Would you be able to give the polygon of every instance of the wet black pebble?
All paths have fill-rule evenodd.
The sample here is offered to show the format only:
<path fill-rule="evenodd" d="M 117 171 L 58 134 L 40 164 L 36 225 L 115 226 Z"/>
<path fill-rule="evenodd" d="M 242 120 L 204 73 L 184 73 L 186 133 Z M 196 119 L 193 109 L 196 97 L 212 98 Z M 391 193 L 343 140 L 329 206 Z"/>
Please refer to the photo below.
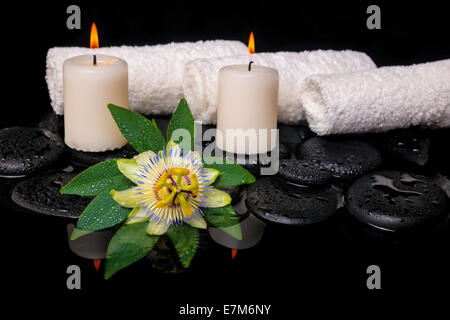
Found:
<path fill-rule="evenodd" d="M 80 151 L 73 149 L 69 149 L 70 157 L 72 162 L 77 165 L 88 167 L 100 162 L 112 159 L 130 158 L 136 155 L 137 153 L 131 146 L 127 144 L 127 145 L 120 149 L 113 150 L 102 152 L 86 152 Z"/>
<path fill-rule="evenodd" d="M 422 132 L 411 129 L 407 130 L 403 129 L 404 130 L 395 130 L 384 134 L 380 134 L 376 140 L 376 144 L 380 149 L 382 151 L 392 156 L 415 163 L 421 166 L 425 165 L 428 161 L 429 157 L 430 139 L 424 136 Z"/>
<path fill-rule="evenodd" d="M 225 157 L 241 165 L 254 175 L 258 175 L 262 173 L 260 168 L 268 168 L 272 166 L 272 161 L 277 157 L 271 153 L 270 151 L 268 154 L 244 156 L 242 155 L 229 154 Z M 279 160 L 289 158 L 290 154 L 288 150 L 284 144 L 279 143 L 279 154 L 278 156 Z M 273 169 L 273 174 L 277 173 L 276 172 L 275 163 Z"/>
<path fill-rule="evenodd" d="M 305 141 L 310 135 L 307 130 L 307 126 L 294 126 L 282 124 L 278 124 L 279 136 L 279 141 L 283 146 L 286 150 L 293 154 L 294 154 L 299 145 Z M 279 152 L 283 151 L 281 147 Z"/>
<path fill-rule="evenodd" d="M 296 187 L 289 185 L 282 189 L 272 178 L 266 177 L 259 180 L 248 187 L 247 205 L 254 215 L 266 221 L 288 225 L 308 225 L 317 223 L 329 217 L 335 212 L 338 205 L 338 193 L 332 186 L 318 187 Z"/>
<path fill-rule="evenodd" d="M 305 135 L 301 136 L 300 133 L 301 133 L 297 127 L 283 124 L 278 124 L 279 136 L 279 141 L 285 144 L 298 144 L 302 143 L 305 139 Z"/>
<path fill-rule="evenodd" d="M 13 177 L 25 176 L 57 162 L 63 154 L 65 147 L 64 143 L 60 137 L 56 134 L 46 130 L 38 128 L 18 127 L 12 127 L 0 130 L 0 176 Z"/>
<path fill-rule="evenodd" d="M 231 187 L 225 187 L 217 188 L 228 193 L 230 196 L 232 200 L 231 203 L 234 204 L 235 204 L 241 199 L 244 187 L 242 186 L 235 186 Z"/>
<path fill-rule="evenodd" d="M 430 139 L 430 148 L 429 161 L 427 162 L 427 166 L 433 169 L 434 172 L 438 172 L 450 178 L 450 152 L 448 152 L 449 146 L 450 132 L 450 128 L 442 128 L 440 129 L 434 129 L 428 131 L 427 135 Z"/>
<path fill-rule="evenodd" d="M 239 155 L 225 152 L 220 150 L 216 147 L 215 142 L 211 142 L 210 144 L 206 146 L 207 150 L 208 156 L 219 157 L 228 159 L 236 163 L 241 165 L 254 175 L 259 175 L 261 172 L 261 168 L 266 168 L 271 167 L 272 161 L 272 157 L 276 158 L 277 157 L 270 152 L 266 154 L 250 155 Z M 280 142 L 278 152 L 279 150 L 278 160 L 290 158 L 290 154 L 287 148 Z M 275 174 L 277 169 L 274 163 L 273 175 Z M 218 150 L 218 153 L 214 152 Z M 202 150 L 205 152 L 205 149 Z"/>
<path fill-rule="evenodd" d="M 302 144 L 297 151 L 297 158 L 316 163 L 329 170 L 335 178 L 344 179 L 352 179 L 362 175 L 375 169 L 382 164 L 382 160 L 380 152 L 372 146 L 361 141 L 337 137 L 313 137 Z"/>
<path fill-rule="evenodd" d="M 285 180 L 299 184 L 314 185 L 319 185 L 327 183 L 331 179 L 332 175 L 328 169 L 324 168 L 318 164 L 313 162 L 303 160 L 291 159 L 283 159 L 280 162 L 279 172 L 278 170 L 277 176 Z"/>
<path fill-rule="evenodd" d="M 415 229 L 440 224 L 448 218 L 448 201 L 444 192 L 429 179 L 422 176 L 394 171 L 382 171 L 369 174 L 358 179 L 350 186 L 346 193 L 346 206 L 351 214 L 364 223 L 382 229 L 395 231 Z"/>
<path fill-rule="evenodd" d="M 62 136 L 64 135 L 64 116 L 55 114 L 54 112 L 50 112 L 45 114 L 44 114 L 40 120 L 38 126 L 43 129 L 59 134 Z"/>
<path fill-rule="evenodd" d="M 196 130 L 195 149 L 198 150 L 202 150 L 208 146 L 208 145 L 215 146 L 216 128 L 216 126 L 210 124 L 206 125 L 202 124 L 200 127 L 196 127 L 197 132 Z M 199 130 L 197 129 L 201 128 L 201 136 Z"/>
<path fill-rule="evenodd" d="M 296 128 L 298 131 L 298 133 L 303 142 L 308 139 L 312 137 L 316 136 L 316 134 L 310 130 L 308 123 L 305 121 L 301 121 L 296 127 Z"/>
<path fill-rule="evenodd" d="M 72 195 L 63 195 L 59 192 L 61 187 L 63 186 L 75 176 L 75 173 L 60 172 L 47 175 L 38 176 L 30 178 L 21 182 L 14 187 L 12 194 L 12 200 L 17 204 L 22 207 L 35 212 L 48 215 L 59 216 L 71 218 L 78 218 L 91 200 L 91 198 Z"/>

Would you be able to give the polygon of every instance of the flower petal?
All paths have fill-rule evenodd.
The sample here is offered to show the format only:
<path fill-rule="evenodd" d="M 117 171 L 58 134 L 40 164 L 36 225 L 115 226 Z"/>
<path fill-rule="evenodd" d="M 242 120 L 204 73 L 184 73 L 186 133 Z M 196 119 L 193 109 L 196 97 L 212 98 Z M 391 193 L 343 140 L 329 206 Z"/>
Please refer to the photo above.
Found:
<path fill-rule="evenodd" d="M 206 171 L 201 175 L 201 179 L 205 182 L 202 183 L 205 185 L 211 185 L 216 179 L 220 174 L 220 171 L 212 168 L 205 168 L 202 170 Z"/>
<path fill-rule="evenodd" d="M 170 151 L 168 150 L 178 147 L 178 144 L 173 141 L 174 140 L 169 140 L 166 146 L 166 150 Z"/>
<path fill-rule="evenodd" d="M 197 151 L 191 151 L 193 158 L 194 159 L 198 161 L 201 161 L 201 154 Z"/>
<path fill-rule="evenodd" d="M 139 166 L 140 165 L 144 165 L 148 163 L 150 158 L 152 158 L 156 155 L 153 151 L 149 150 L 149 151 L 144 152 L 137 155 L 133 158 Z"/>
<path fill-rule="evenodd" d="M 126 220 L 125 224 L 132 224 L 144 222 L 148 220 L 149 220 L 150 216 L 149 212 L 139 207 L 137 207 L 133 209 L 129 215 L 127 220 Z"/>
<path fill-rule="evenodd" d="M 188 218 L 186 221 L 188 224 L 195 228 L 204 229 L 208 228 L 207 227 L 207 224 L 204 218 L 200 215 L 198 217 L 194 217 L 191 219 Z"/>
<path fill-rule="evenodd" d="M 158 222 L 155 220 L 151 220 L 153 221 L 150 221 L 147 227 L 146 232 L 151 235 L 161 235 L 167 232 L 168 228 L 169 228 L 170 224 L 166 223 L 165 222 L 161 220 Z"/>
<path fill-rule="evenodd" d="M 182 150 L 179 145 L 172 140 L 170 140 L 167 144 L 166 149 L 169 154 L 170 152 L 170 150 L 172 155 L 177 155 L 177 157 L 181 157 L 182 155 Z"/>
<path fill-rule="evenodd" d="M 115 201 L 120 205 L 123 207 L 133 208 L 139 206 L 139 202 L 138 200 L 137 193 L 139 192 L 138 187 L 132 187 L 134 188 L 127 189 L 123 191 L 121 191 L 111 190 L 110 193 Z"/>
<path fill-rule="evenodd" d="M 221 190 L 214 188 L 210 188 L 212 189 L 208 189 L 201 192 L 206 197 L 204 206 L 213 208 L 214 207 L 222 207 L 230 203 L 231 202 L 231 198 L 229 194 Z"/>
<path fill-rule="evenodd" d="M 127 178 L 136 183 L 139 179 L 137 175 L 140 168 L 140 165 L 133 159 L 120 159 L 116 161 L 118 167 L 122 174 L 126 176 Z"/>

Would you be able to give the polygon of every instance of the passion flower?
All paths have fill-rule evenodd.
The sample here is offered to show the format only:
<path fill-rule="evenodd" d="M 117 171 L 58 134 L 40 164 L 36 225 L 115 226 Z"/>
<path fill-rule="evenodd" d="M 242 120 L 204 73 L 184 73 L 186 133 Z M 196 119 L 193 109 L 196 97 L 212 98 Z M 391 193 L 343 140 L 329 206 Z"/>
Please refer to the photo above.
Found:
<path fill-rule="evenodd" d="M 125 224 L 141 223 L 148 220 L 147 234 L 160 235 L 165 233 L 172 224 L 179 224 L 186 223 L 194 227 L 205 229 L 207 225 L 203 217 L 202 207 L 222 207 L 228 205 L 231 201 L 231 197 L 225 192 L 211 186 L 220 172 L 214 169 L 204 167 L 200 155 L 196 152 L 191 151 L 184 153 L 178 145 L 170 141 L 165 149 L 156 154 L 151 151 L 144 152 L 131 159 L 123 159 L 117 160 L 117 165 L 120 171 L 137 186 L 123 191 L 110 190 L 114 200 L 123 207 L 133 208 Z"/>

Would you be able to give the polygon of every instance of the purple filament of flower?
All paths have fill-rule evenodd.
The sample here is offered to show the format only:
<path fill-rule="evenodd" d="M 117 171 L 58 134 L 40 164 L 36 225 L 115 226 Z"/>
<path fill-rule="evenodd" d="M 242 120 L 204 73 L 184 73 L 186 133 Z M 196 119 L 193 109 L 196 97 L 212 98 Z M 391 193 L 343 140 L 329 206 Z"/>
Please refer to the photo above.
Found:
<path fill-rule="evenodd" d="M 175 181 L 172 176 L 173 175 L 169 175 L 170 178 L 173 184 L 178 191 L 178 187 Z"/>

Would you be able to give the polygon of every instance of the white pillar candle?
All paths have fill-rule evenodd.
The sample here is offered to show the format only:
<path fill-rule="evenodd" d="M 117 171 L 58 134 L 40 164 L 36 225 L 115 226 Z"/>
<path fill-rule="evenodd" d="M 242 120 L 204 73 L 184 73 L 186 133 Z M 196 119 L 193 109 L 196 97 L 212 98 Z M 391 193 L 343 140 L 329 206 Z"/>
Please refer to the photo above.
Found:
<path fill-rule="evenodd" d="M 128 108 L 128 66 L 125 61 L 115 57 L 97 54 L 96 59 L 96 65 L 93 64 L 93 55 L 81 55 L 66 60 L 63 66 L 64 100 L 65 143 L 72 149 L 91 152 L 99 152 L 123 147 L 127 142 L 120 132 L 107 107 L 109 103 Z"/>
<path fill-rule="evenodd" d="M 279 76 L 277 70 L 271 68 L 253 64 L 249 72 L 249 65 L 233 65 L 222 68 L 219 72 L 219 91 L 217 115 L 217 124 L 218 134 L 216 140 L 217 146 L 224 151 L 240 154 L 249 154 L 264 153 L 273 149 L 276 143 L 272 137 L 272 131 L 277 129 L 278 98 Z"/>

